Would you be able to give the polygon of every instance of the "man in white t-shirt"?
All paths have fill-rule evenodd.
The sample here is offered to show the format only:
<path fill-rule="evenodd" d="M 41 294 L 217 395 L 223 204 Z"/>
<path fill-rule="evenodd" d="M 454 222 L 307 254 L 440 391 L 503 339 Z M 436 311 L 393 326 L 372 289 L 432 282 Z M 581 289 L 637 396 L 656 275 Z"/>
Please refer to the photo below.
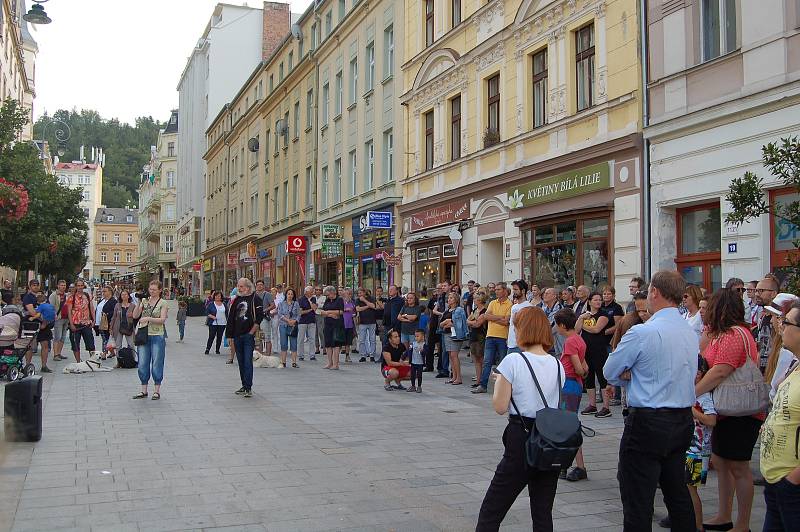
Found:
<path fill-rule="evenodd" d="M 511 308 L 511 313 L 509 325 L 509 330 L 507 342 L 508 349 L 507 353 L 522 352 L 518 346 L 516 340 L 516 332 L 514 324 L 514 318 L 517 312 L 524 308 L 533 306 L 526 298 L 528 287 L 527 282 L 520 279 L 511 283 L 512 291 L 512 300 L 514 303 Z"/>

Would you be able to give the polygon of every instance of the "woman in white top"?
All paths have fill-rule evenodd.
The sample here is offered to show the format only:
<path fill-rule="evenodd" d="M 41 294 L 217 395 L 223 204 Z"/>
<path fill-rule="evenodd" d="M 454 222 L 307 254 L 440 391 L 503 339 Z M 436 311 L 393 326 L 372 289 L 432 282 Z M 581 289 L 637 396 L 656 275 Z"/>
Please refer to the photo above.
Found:
<path fill-rule="evenodd" d="M 552 508 L 558 481 L 559 471 L 540 471 L 527 467 L 524 447 L 527 436 L 523 423 L 530 429 L 538 411 L 545 407 L 533 381 L 526 359 L 535 373 L 549 406 L 559 408 L 559 381 L 564 382 L 564 370 L 559 360 L 549 354 L 553 341 L 550 324 L 544 312 L 538 306 L 521 309 L 514 317 L 514 326 L 517 333 L 517 342 L 523 353 L 509 353 L 499 365 L 494 375 L 495 381 L 493 404 L 495 410 L 500 416 L 509 413 L 509 423 L 504 431 L 503 440 L 505 451 L 481 506 L 476 532 L 497 531 L 506 514 L 524 487 L 528 486 L 533 527 L 537 531 L 553 531 Z M 510 403 L 512 399 L 519 411 Z"/>
<path fill-rule="evenodd" d="M 209 328 L 209 333 L 205 353 L 207 356 L 216 338 L 215 354 L 220 354 L 220 348 L 227 323 L 227 314 L 228 310 L 221 291 L 216 291 L 213 295 L 213 300 L 207 305 L 207 325 Z"/>
<path fill-rule="evenodd" d="M 687 311 L 684 317 L 698 336 L 698 342 L 702 334 L 704 325 L 702 316 L 700 310 L 700 302 L 703 298 L 702 290 L 697 285 L 689 284 L 684 291 L 683 300 L 683 304 Z"/>

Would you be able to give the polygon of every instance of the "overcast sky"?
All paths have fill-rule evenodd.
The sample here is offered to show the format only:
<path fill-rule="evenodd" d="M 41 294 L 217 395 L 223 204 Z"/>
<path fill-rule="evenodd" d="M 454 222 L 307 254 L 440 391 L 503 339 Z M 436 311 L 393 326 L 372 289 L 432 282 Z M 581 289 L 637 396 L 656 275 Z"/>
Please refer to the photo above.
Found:
<path fill-rule="evenodd" d="M 172 108 L 178 105 L 177 84 L 189 54 L 202 34 L 217 2 L 213 0 L 53 0 L 43 4 L 53 23 L 41 26 L 28 25 L 39 46 L 36 68 L 36 98 L 33 111 L 36 117 L 62 108 L 95 109 L 105 118 L 117 117 L 126 123 L 139 116 L 153 116 L 156 120 L 166 121 Z M 310 0 L 290 0 L 292 12 L 300 13 L 308 6 Z M 262 2 L 250 0 L 249 6 L 262 6 Z M 232 0 L 226 3 L 241 5 L 243 0 Z"/>

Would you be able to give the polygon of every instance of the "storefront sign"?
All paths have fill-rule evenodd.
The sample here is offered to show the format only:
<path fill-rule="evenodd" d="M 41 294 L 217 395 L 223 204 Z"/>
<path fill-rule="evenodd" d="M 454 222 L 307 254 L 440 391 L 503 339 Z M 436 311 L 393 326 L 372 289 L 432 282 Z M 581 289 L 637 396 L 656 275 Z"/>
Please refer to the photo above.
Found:
<path fill-rule="evenodd" d="M 364 233 L 369 233 L 377 229 L 390 229 L 393 224 L 393 209 L 389 207 L 384 209 L 364 212 L 358 216 L 352 218 L 352 222 L 351 227 L 354 240 Z M 370 225 L 370 215 L 374 219 L 380 219 L 384 225 Z"/>
<path fill-rule="evenodd" d="M 610 188 L 610 163 L 603 162 L 558 175 L 538 180 L 509 189 L 508 194 L 509 208 L 513 210 L 581 195 Z"/>
<path fill-rule="evenodd" d="M 339 257 L 343 254 L 343 246 L 341 242 L 329 242 L 323 241 L 322 243 L 321 254 L 323 259 L 327 259 Z"/>
<path fill-rule="evenodd" d="M 247 258 L 252 259 L 256 259 L 257 257 L 257 247 L 255 243 L 256 242 L 249 242 L 246 247 Z"/>
<path fill-rule="evenodd" d="M 203 264 L 202 263 L 194 263 L 192 266 L 193 271 L 200 272 L 203 266 Z"/>
<path fill-rule="evenodd" d="M 212 270 L 213 268 L 213 263 L 211 259 L 205 259 L 202 264 L 203 266 L 203 270 L 204 272 L 208 272 Z"/>
<path fill-rule="evenodd" d="M 273 248 L 268 248 L 264 249 L 258 250 L 258 257 L 263 260 L 272 258 L 273 254 Z"/>
<path fill-rule="evenodd" d="M 343 226 L 336 224 L 321 224 L 320 234 L 322 241 L 342 241 L 344 237 L 343 230 Z"/>
<path fill-rule="evenodd" d="M 290 253 L 300 253 L 305 254 L 307 249 L 305 237 L 301 236 L 290 236 L 287 240 L 287 251 Z"/>
<path fill-rule="evenodd" d="M 388 229 L 392 227 L 392 213 L 383 211 L 367 211 L 366 216 L 366 228 L 384 229 Z"/>
<path fill-rule="evenodd" d="M 231 252 L 227 254 L 227 265 L 230 266 L 236 266 L 238 263 L 239 258 L 239 254 L 235 252 Z"/>
<path fill-rule="evenodd" d="M 410 231 L 414 232 L 450 223 L 467 219 L 469 216 L 469 200 L 457 201 L 415 213 L 410 215 Z"/>

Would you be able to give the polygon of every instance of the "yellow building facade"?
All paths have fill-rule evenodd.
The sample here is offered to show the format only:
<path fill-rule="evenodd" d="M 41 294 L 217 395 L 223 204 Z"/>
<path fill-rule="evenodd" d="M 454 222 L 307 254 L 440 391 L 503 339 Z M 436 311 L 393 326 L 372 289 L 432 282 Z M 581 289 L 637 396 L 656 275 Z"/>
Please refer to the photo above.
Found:
<path fill-rule="evenodd" d="M 642 74 L 639 59 L 639 3 L 635 0 L 493 0 L 486 3 L 463 0 L 424 0 L 405 3 L 405 59 L 401 69 L 404 85 L 401 100 L 405 109 L 406 171 L 402 184 L 403 284 L 423 292 L 445 279 L 461 283 L 473 279 L 481 283 L 522 278 L 543 286 L 588 285 L 591 289 L 609 283 L 622 290 L 632 275 L 642 273 L 642 156 L 641 152 Z"/>
<path fill-rule="evenodd" d="M 131 280 L 136 272 L 135 266 L 137 262 L 139 241 L 138 211 L 124 208 L 110 208 L 102 207 L 97 209 L 93 223 L 94 240 L 95 244 L 94 255 L 94 262 L 97 277 L 104 282 Z"/>

